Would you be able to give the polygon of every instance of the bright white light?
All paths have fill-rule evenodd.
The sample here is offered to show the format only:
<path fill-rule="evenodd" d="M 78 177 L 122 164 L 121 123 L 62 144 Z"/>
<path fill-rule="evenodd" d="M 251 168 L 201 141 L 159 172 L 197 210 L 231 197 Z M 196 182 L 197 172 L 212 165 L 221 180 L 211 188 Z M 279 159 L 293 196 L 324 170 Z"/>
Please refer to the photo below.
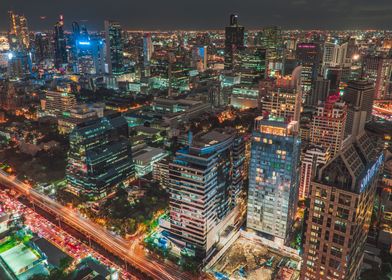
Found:
<path fill-rule="evenodd" d="M 8 58 L 10 61 L 13 57 L 13 53 L 9 52 L 11 53 L 8 53 Z"/>
<path fill-rule="evenodd" d="M 360 55 L 358 54 L 354 54 L 352 58 L 355 62 L 356 61 L 360 58 Z"/>

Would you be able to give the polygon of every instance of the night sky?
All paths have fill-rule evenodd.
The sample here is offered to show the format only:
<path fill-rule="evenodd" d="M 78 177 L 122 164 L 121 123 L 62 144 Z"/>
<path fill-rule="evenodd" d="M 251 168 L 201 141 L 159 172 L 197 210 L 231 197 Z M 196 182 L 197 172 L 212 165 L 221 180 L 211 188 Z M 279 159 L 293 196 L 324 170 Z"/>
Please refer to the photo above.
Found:
<path fill-rule="evenodd" d="M 111 18 L 120 21 L 125 28 L 136 30 L 144 29 L 148 30 L 189 29 L 222 29 L 227 24 L 229 14 L 235 12 L 239 14 L 241 24 L 248 28 L 257 28 L 267 25 L 278 25 L 288 29 L 302 28 L 307 29 L 365 29 L 369 28 L 392 29 L 392 0 L 386 0 L 191 0 L 54 0 L 0 0 L 0 30 L 7 30 L 7 10 L 11 9 L 19 13 L 23 13 L 28 17 L 30 30 L 45 30 L 52 27 L 60 13 L 64 14 L 67 29 L 69 29 L 72 21 L 84 21 L 89 30 L 103 30 L 103 20 Z M 40 20 L 40 16 L 46 16 L 46 20 Z"/>

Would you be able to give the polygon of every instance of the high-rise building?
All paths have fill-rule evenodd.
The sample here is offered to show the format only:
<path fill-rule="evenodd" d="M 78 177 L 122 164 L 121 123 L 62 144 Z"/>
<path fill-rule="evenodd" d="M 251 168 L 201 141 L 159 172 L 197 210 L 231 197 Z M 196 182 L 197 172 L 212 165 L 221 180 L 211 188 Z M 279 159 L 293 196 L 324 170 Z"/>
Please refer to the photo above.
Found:
<path fill-rule="evenodd" d="M 306 105 L 311 106 L 317 106 L 319 101 L 326 101 L 328 96 L 330 92 L 330 87 L 331 81 L 328 79 L 323 79 L 325 78 L 318 76 L 314 83 L 314 86 L 310 95 L 307 95 L 305 102 Z"/>
<path fill-rule="evenodd" d="M 236 219 L 237 205 L 242 188 L 242 173 L 244 160 L 245 144 L 241 136 L 233 129 L 218 129 L 205 133 L 198 134 L 194 137 L 189 136 L 189 146 L 177 152 L 173 162 L 169 165 L 170 195 L 170 232 L 172 237 L 185 243 L 187 248 L 194 251 L 196 255 L 204 258 L 209 256 L 214 250 L 215 246 L 219 240 L 219 234 L 224 231 L 227 226 L 239 223 Z"/>
<path fill-rule="evenodd" d="M 282 69 L 283 55 L 283 42 L 282 31 L 280 27 L 276 26 L 265 27 L 258 35 L 256 44 L 261 47 L 266 49 L 266 53 L 267 55 L 266 59 L 267 63 L 267 67 L 266 76 L 274 76 L 275 71 L 280 71 L 280 73 Z"/>
<path fill-rule="evenodd" d="M 123 44 L 123 39 L 122 30 L 121 26 L 119 22 L 109 20 L 105 20 L 105 29 L 106 51 L 106 55 L 107 73 L 111 75 L 119 75 L 124 74 L 125 70 L 124 65 L 124 58 L 123 51 L 124 53 Z"/>
<path fill-rule="evenodd" d="M 21 52 L 26 51 L 29 47 L 30 43 L 29 38 L 29 33 L 27 24 L 27 20 L 25 16 L 17 14 L 12 11 L 8 11 L 9 19 L 9 30 L 8 35 L 10 47 L 10 50 L 13 51 Z"/>
<path fill-rule="evenodd" d="M 363 60 L 363 77 L 371 80 L 375 84 L 374 95 L 375 99 L 392 99 L 392 54 L 384 55 L 386 54 L 381 54 L 376 56 L 368 55 Z"/>
<path fill-rule="evenodd" d="M 206 46 L 195 46 L 192 50 L 192 58 L 191 65 L 192 67 L 197 69 L 200 72 L 207 70 L 208 64 L 208 55 L 207 51 L 208 47 Z"/>
<path fill-rule="evenodd" d="M 66 173 L 66 177 L 69 189 L 77 194 L 84 194 L 90 197 L 91 199 L 104 197 L 113 191 L 115 186 L 133 179 L 135 175 L 134 164 L 133 165 L 131 144 L 128 137 L 128 125 L 124 117 L 117 113 L 112 115 L 107 116 L 80 124 L 69 135 L 70 145 Z"/>
<path fill-rule="evenodd" d="M 54 48 L 55 60 L 54 58 L 55 66 L 56 68 L 60 68 L 65 64 L 68 62 L 68 56 L 66 46 L 66 41 L 63 28 L 64 26 L 64 19 L 62 15 L 60 15 L 59 21 L 55 24 L 54 29 Z"/>
<path fill-rule="evenodd" d="M 314 82 L 317 78 L 320 72 L 321 50 L 319 43 L 298 43 L 296 50 L 296 57 L 300 65 L 302 65 L 302 74 L 301 72 L 302 87 L 304 91 L 305 96 L 310 93 Z"/>
<path fill-rule="evenodd" d="M 230 25 L 225 28 L 225 62 L 224 62 L 226 70 L 233 70 L 236 64 L 237 64 L 236 60 L 236 56 L 237 52 L 244 49 L 245 41 L 245 34 L 244 27 L 239 25 L 238 20 L 238 15 L 232 14 L 230 17 Z"/>
<path fill-rule="evenodd" d="M 310 145 L 304 150 L 302 154 L 301 167 L 300 186 L 299 191 L 299 199 L 304 199 L 308 198 L 309 193 L 310 189 L 310 185 L 311 181 L 316 174 L 317 167 L 326 164 L 330 158 L 328 149 L 322 146 L 316 145 Z"/>
<path fill-rule="evenodd" d="M 300 67 L 294 71 L 293 76 L 288 76 L 265 80 L 261 82 L 259 87 L 260 93 L 261 108 L 263 112 L 276 117 L 281 117 L 288 121 L 298 121 L 299 123 L 300 118 L 302 98 L 302 91 L 299 80 L 300 71 Z"/>
<path fill-rule="evenodd" d="M 149 67 L 150 65 L 151 59 L 154 51 L 154 47 L 152 41 L 151 35 L 150 33 L 146 33 L 143 37 L 143 61 L 144 67 Z"/>
<path fill-rule="evenodd" d="M 34 62 L 39 63 L 46 59 L 49 59 L 53 57 L 53 49 L 51 41 L 49 34 L 39 32 L 35 34 L 34 45 L 34 49 L 33 53 L 34 57 Z"/>
<path fill-rule="evenodd" d="M 252 47 L 248 47 L 238 53 L 239 58 L 238 59 L 239 63 L 237 72 L 239 72 L 241 77 L 241 85 L 249 85 L 251 86 L 258 85 L 259 81 L 266 77 L 266 58 L 267 60 L 266 53 L 267 53 L 266 49 L 256 48 Z"/>
<path fill-rule="evenodd" d="M 338 96 L 331 96 L 324 102 L 320 102 L 317 108 L 316 114 L 313 118 L 311 129 L 310 142 L 314 144 L 321 145 L 329 150 L 332 157 L 340 151 L 342 147 L 345 134 L 345 130 L 347 113 L 347 107 L 345 103 L 340 101 Z"/>
<path fill-rule="evenodd" d="M 349 81 L 348 85 L 343 96 L 343 100 L 350 106 L 356 107 L 361 111 L 366 111 L 366 121 L 370 121 L 372 117 L 372 113 L 374 97 L 374 87 L 372 83 L 368 81 L 364 80 L 352 80 L 354 81 Z"/>
<path fill-rule="evenodd" d="M 74 71 L 81 74 L 102 75 L 104 72 L 104 46 L 103 42 L 100 38 L 88 36 L 87 30 L 85 36 L 79 36 L 75 42 L 75 67 Z"/>
<path fill-rule="evenodd" d="M 340 45 L 335 43 L 329 42 L 325 42 L 327 43 L 324 43 L 323 63 L 323 67 L 330 66 L 334 67 L 338 66 L 342 66 L 349 65 L 351 60 L 347 58 L 347 55 L 348 43 L 344 43 Z"/>
<path fill-rule="evenodd" d="M 299 185 L 300 163 L 300 140 L 298 134 L 298 122 L 294 121 L 288 123 L 283 120 L 276 120 L 271 117 L 268 119 L 257 117 L 255 123 L 252 138 L 249 174 L 248 208 L 247 217 L 247 227 L 260 233 L 274 240 L 278 244 L 283 245 L 289 240 L 290 234 L 294 220 L 297 204 Z"/>
<path fill-rule="evenodd" d="M 364 255 L 364 250 L 370 225 L 379 174 L 383 164 L 383 154 L 378 153 L 374 146 L 374 142 L 362 131 L 350 144 L 345 147 L 330 161 L 319 169 L 311 183 L 309 212 L 307 216 L 303 260 L 300 279 L 305 280 L 321 279 L 340 280 L 351 280 L 358 279 L 362 267 L 362 262 Z"/>
<path fill-rule="evenodd" d="M 41 100 L 41 105 L 42 109 L 45 113 L 45 115 L 57 117 L 61 116 L 63 113 L 68 111 L 74 107 L 76 106 L 76 99 L 75 95 L 71 93 L 55 91 L 50 91 L 50 90 L 46 92 L 46 94 L 45 99 Z"/>

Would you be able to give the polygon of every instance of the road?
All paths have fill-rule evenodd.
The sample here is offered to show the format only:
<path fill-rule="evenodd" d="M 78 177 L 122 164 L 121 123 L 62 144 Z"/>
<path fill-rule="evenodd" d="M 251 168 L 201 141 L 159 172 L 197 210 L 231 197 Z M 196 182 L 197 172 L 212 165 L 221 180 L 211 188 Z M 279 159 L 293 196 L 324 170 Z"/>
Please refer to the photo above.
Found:
<path fill-rule="evenodd" d="M 91 221 L 84 218 L 74 211 L 64 206 L 44 195 L 39 193 L 28 185 L 20 181 L 14 176 L 9 175 L 0 169 L 0 180 L 3 184 L 28 197 L 31 202 L 36 203 L 55 214 L 70 226 L 80 231 L 99 244 L 114 255 L 144 272 L 155 279 L 162 280 L 173 280 L 188 279 L 186 280 L 197 279 L 189 273 L 179 271 L 178 268 L 169 263 L 163 263 L 146 255 L 143 250 L 131 250 L 132 244 L 121 237 L 112 234 Z"/>
<path fill-rule="evenodd" d="M 23 215 L 25 218 L 25 224 L 35 233 L 44 238 L 62 251 L 66 252 L 70 256 L 74 259 L 73 265 L 76 265 L 81 260 L 87 257 L 91 256 L 106 266 L 114 269 L 120 273 L 121 279 L 128 280 L 136 280 L 138 278 L 114 263 L 99 253 L 75 238 L 53 223 L 52 223 L 20 202 L 15 198 L 10 196 L 4 192 L 0 191 L 0 200 L 2 203 L 2 207 L 5 212 L 8 213 Z M 1 276 L 1 269 L 0 272 L 0 279 L 4 279 Z"/>

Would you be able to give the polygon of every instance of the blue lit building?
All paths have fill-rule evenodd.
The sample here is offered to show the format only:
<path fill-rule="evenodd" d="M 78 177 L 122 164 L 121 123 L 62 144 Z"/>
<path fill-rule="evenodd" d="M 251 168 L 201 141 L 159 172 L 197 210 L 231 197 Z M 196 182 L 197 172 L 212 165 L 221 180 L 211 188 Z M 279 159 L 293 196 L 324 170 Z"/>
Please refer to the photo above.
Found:
<path fill-rule="evenodd" d="M 83 193 L 87 195 L 92 199 L 104 197 L 111 192 L 116 185 L 133 179 L 135 175 L 134 166 L 132 156 L 131 144 L 128 138 L 128 125 L 124 117 L 118 113 L 90 121 L 77 126 L 69 135 L 70 145 L 66 175 L 69 189 L 77 194 Z"/>
<path fill-rule="evenodd" d="M 298 122 L 294 121 L 287 123 L 281 119 L 265 118 L 259 117 L 256 118 L 252 137 L 249 173 L 248 209 L 247 218 L 247 227 L 274 241 L 278 244 L 282 244 L 286 243 L 294 220 L 296 209 L 299 186 L 300 156 L 300 139 L 298 135 Z"/>
<path fill-rule="evenodd" d="M 76 58 L 75 69 L 74 68 L 75 73 L 84 74 L 96 75 L 100 75 L 104 74 L 104 48 L 103 41 L 98 38 L 90 38 L 90 36 L 85 37 L 80 37 L 75 43 Z"/>

